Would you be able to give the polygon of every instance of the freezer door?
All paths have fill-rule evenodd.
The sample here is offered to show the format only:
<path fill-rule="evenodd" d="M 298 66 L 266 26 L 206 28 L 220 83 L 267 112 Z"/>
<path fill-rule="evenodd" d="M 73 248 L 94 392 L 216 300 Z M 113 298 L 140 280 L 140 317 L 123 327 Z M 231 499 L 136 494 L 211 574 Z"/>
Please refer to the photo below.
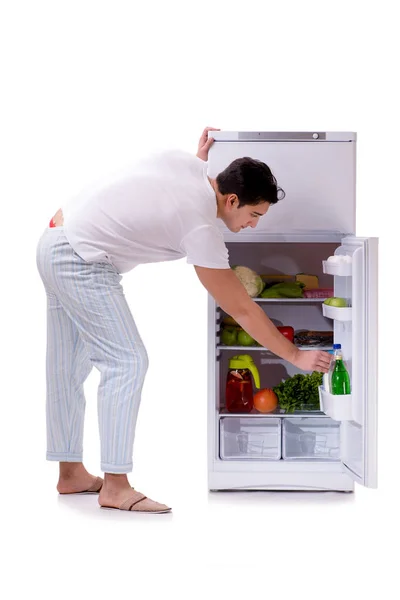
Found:
<path fill-rule="evenodd" d="M 278 183 L 285 193 L 285 198 L 273 205 L 265 216 L 259 220 L 256 229 L 251 232 L 253 238 L 272 233 L 286 234 L 294 232 L 311 231 L 340 232 L 344 234 L 355 234 L 355 213 L 356 204 L 355 189 L 356 141 L 353 135 L 329 136 L 320 132 L 315 139 L 311 134 L 268 134 L 264 132 L 253 133 L 239 132 L 235 134 L 228 134 L 224 132 L 211 132 L 215 140 L 209 152 L 208 163 L 208 175 L 214 178 L 237 158 L 248 156 L 266 163 L 270 168 Z M 234 241 L 243 241 L 247 233 L 246 229 L 232 235 L 222 221 L 217 223 L 227 240 L 234 235 Z"/>
<path fill-rule="evenodd" d="M 350 359 L 352 378 L 351 419 L 342 421 L 341 426 L 341 460 L 347 472 L 355 481 L 367 487 L 377 487 L 377 391 L 378 369 L 378 238 L 364 238 L 349 236 L 343 238 L 341 247 L 336 250 L 336 254 L 348 254 L 352 256 L 352 277 L 334 277 L 334 296 L 350 297 L 352 308 L 352 318 L 349 325 L 336 321 L 334 323 L 334 334 L 336 342 L 351 340 L 351 347 L 346 349 Z M 348 332 L 346 337 L 346 327 Z"/>

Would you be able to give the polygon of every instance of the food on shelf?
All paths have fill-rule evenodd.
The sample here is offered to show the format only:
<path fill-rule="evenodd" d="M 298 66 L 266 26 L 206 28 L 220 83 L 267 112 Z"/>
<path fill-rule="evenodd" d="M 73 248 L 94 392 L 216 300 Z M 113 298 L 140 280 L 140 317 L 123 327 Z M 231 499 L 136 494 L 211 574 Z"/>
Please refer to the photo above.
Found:
<path fill-rule="evenodd" d="M 264 288 L 264 283 L 261 277 L 253 270 L 245 266 L 236 265 L 231 267 L 245 288 L 250 297 L 258 297 Z"/>
<path fill-rule="evenodd" d="M 315 275 L 306 274 L 302 273 L 300 273 L 296 275 L 296 282 L 300 282 L 304 284 L 305 288 L 305 290 L 312 289 L 318 289 L 319 287 L 319 281 L 317 276 Z"/>
<path fill-rule="evenodd" d="M 237 344 L 237 338 L 238 332 L 236 327 L 235 327 L 228 326 L 223 328 L 221 335 L 221 342 L 223 345 L 232 346 Z"/>
<path fill-rule="evenodd" d="M 328 298 L 332 297 L 334 293 L 334 289 L 332 288 L 319 288 L 315 289 L 305 289 L 303 292 L 304 297 L 307 298 Z"/>
<path fill-rule="evenodd" d="M 264 388 L 255 393 L 253 398 L 253 402 L 254 408 L 258 411 L 262 413 L 268 413 L 273 411 L 277 408 L 278 404 L 278 398 L 274 391 L 268 388 Z"/>
<path fill-rule="evenodd" d="M 238 332 L 237 339 L 237 345 L 248 346 L 254 346 L 256 342 L 254 338 L 241 328 L 240 328 Z"/>
<path fill-rule="evenodd" d="M 280 282 L 282 283 L 277 283 L 265 288 L 261 295 L 262 298 L 303 298 L 303 293 L 304 283 L 300 282 Z"/>
<path fill-rule="evenodd" d="M 352 257 L 348 255 L 343 255 L 337 254 L 339 255 L 335 255 L 328 257 L 327 262 L 329 262 L 335 264 L 347 264 L 352 263 Z"/>
<path fill-rule="evenodd" d="M 304 410 L 319 411 L 320 407 L 318 387 L 322 385 L 322 380 L 323 374 L 315 371 L 311 374 L 297 374 L 288 378 L 273 388 L 278 398 L 279 406 L 288 413 L 292 413 L 296 410 Z"/>
<path fill-rule="evenodd" d="M 267 284 L 272 284 L 284 282 L 293 282 L 295 281 L 295 277 L 294 275 L 282 274 L 261 274 L 260 276 L 262 277 L 263 281 Z"/>
<path fill-rule="evenodd" d="M 303 330 L 298 330 L 295 334 L 294 339 L 294 343 L 301 346 L 320 346 L 324 347 L 328 346 L 332 346 L 333 342 L 333 331 L 325 331 Z"/>
<path fill-rule="evenodd" d="M 336 297 L 330 297 L 332 298 L 327 298 L 324 302 L 325 305 L 336 307 L 347 307 L 347 302 L 344 298 Z"/>
<path fill-rule="evenodd" d="M 240 326 L 233 317 L 229 316 L 227 316 L 223 318 L 222 323 L 225 325 L 231 326 L 235 326 L 239 327 Z"/>
<path fill-rule="evenodd" d="M 293 327 L 289 326 L 278 326 L 277 328 L 280 332 L 283 335 L 292 342 L 294 341 L 294 331 Z"/>
<path fill-rule="evenodd" d="M 221 344 L 228 346 L 260 346 L 260 344 L 242 328 L 240 326 L 224 325 L 221 331 Z"/>

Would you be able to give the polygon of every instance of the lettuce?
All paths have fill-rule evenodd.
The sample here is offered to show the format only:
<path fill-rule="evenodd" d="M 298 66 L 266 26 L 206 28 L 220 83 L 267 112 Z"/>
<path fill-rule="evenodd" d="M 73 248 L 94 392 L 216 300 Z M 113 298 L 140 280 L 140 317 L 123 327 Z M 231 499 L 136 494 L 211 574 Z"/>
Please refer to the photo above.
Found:
<path fill-rule="evenodd" d="M 297 374 L 283 381 L 272 389 L 277 394 L 279 402 L 279 406 L 290 414 L 296 410 L 320 410 L 318 387 L 322 385 L 323 374 L 319 372 L 315 371 L 311 374 L 304 375 L 302 374 Z"/>

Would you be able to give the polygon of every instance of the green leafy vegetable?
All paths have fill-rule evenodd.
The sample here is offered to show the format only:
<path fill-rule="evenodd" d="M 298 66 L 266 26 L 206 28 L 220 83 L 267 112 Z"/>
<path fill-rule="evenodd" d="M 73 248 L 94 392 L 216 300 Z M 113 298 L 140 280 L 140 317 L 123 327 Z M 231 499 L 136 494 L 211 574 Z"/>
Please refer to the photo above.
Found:
<path fill-rule="evenodd" d="M 320 410 L 318 387 L 322 385 L 323 374 L 315 371 L 311 374 L 304 375 L 300 373 L 290 377 L 272 389 L 277 394 L 279 402 L 279 406 L 290 414 L 296 410 L 302 410 L 304 405 L 308 405 L 306 410 Z"/>
<path fill-rule="evenodd" d="M 282 282 L 280 283 L 274 284 L 268 287 L 261 293 L 261 297 L 266 298 L 299 298 L 303 297 L 303 288 L 306 286 L 301 282 Z"/>

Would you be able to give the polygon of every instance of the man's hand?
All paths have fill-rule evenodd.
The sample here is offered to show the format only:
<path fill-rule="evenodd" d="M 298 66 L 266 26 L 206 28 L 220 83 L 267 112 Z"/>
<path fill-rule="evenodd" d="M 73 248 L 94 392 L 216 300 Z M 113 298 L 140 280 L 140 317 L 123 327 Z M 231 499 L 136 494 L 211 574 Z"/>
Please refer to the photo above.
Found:
<path fill-rule="evenodd" d="M 207 162 L 208 158 L 208 152 L 214 140 L 212 137 L 208 139 L 208 131 L 219 131 L 221 130 L 211 127 L 206 127 L 203 132 L 199 141 L 198 147 L 198 151 L 196 155 L 198 157 L 203 161 Z"/>
<path fill-rule="evenodd" d="M 297 356 L 292 360 L 292 364 L 298 368 L 304 371 L 316 371 L 324 373 L 328 373 L 331 360 L 331 355 L 327 352 L 320 350 L 298 350 Z"/>

